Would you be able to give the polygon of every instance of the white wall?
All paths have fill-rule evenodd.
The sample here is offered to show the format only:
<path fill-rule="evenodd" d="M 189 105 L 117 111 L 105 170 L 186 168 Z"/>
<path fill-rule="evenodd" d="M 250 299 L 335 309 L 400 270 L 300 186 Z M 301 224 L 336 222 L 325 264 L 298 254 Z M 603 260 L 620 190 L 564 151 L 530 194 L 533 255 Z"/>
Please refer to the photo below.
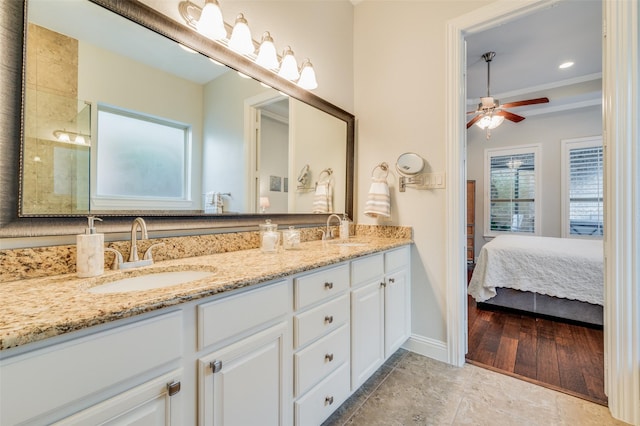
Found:
<path fill-rule="evenodd" d="M 536 219 L 541 228 L 541 236 L 561 237 L 561 140 L 565 139 L 602 135 L 601 106 L 596 106 L 570 111 L 558 112 L 547 115 L 531 116 L 516 124 L 506 121 L 498 128 L 491 132 L 491 137 L 487 141 L 485 132 L 474 125 L 467 133 L 467 179 L 476 180 L 476 198 L 475 215 L 476 223 L 475 246 L 475 256 L 477 257 L 481 248 L 488 240 L 484 240 L 484 177 L 485 149 L 523 145 L 540 144 L 541 148 L 541 183 L 541 217 Z"/>
<path fill-rule="evenodd" d="M 97 102 L 104 103 L 192 125 L 192 158 L 191 199 L 197 209 L 200 205 L 200 183 L 201 163 L 197 160 L 201 157 L 202 133 L 202 123 L 203 93 L 202 86 L 90 44 L 80 41 L 79 46 L 78 71 L 78 98 L 92 102 L 92 121 L 96 124 L 97 110 Z M 95 182 L 95 174 L 93 170 L 91 180 Z M 159 86 L 164 90 L 158 90 Z"/>
<path fill-rule="evenodd" d="M 346 184 L 344 180 L 346 176 L 346 152 L 345 148 L 346 126 L 345 122 L 298 101 L 290 101 L 290 156 L 291 160 L 290 176 L 297 178 L 299 172 L 305 165 L 309 165 L 309 186 L 314 189 L 316 182 L 325 180 L 327 176 L 321 173 L 326 169 L 332 169 L 333 173 L 331 177 L 332 187 L 332 211 L 341 213 L 345 212 Z M 315 191 L 297 191 L 290 194 L 290 212 L 301 212 L 308 213 L 313 211 L 313 201 Z M 297 180 L 294 184 L 298 184 Z"/>
<path fill-rule="evenodd" d="M 382 160 L 394 165 L 399 154 L 408 151 L 416 152 L 427 160 L 427 171 L 440 172 L 445 171 L 445 97 L 445 68 L 446 24 L 448 20 L 486 5 L 490 1 L 422 1 L 418 2 L 364 1 L 354 6 L 354 96 L 355 114 L 358 120 L 357 151 L 357 179 L 356 206 L 358 224 L 376 223 L 362 214 L 370 181 L 371 169 Z M 434 351 L 433 356 L 442 356 L 443 344 L 446 340 L 446 284 L 445 257 L 447 242 L 445 238 L 446 220 L 445 190 L 408 190 L 402 194 L 397 191 L 397 180 L 390 175 L 392 211 L 390 224 L 413 226 L 414 240 L 412 275 L 412 333 Z"/>
<path fill-rule="evenodd" d="M 225 22 L 233 24 L 238 13 L 243 13 L 251 29 L 253 39 L 259 41 L 264 31 L 270 31 L 279 54 L 288 45 L 292 47 L 299 66 L 306 57 L 310 59 L 316 71 L 319 87 L 312 92 L 348 111 L 353 112 L 353 6 L 349 0 L 269 1 L 219 1 Z M 176 0 L 141 0 L 183 25 L 185 23 L 179 14 Z M 201 6 L 205 1 L 195 1 Z"/>
<path fill-rule="evenodd" d="M 289 154 L 289 128 L 288 124 L 262 114 L 260 126 L 261 131 L 260 144 L 260 178 L 259 197 L 269 197 L 270 206 L 266 211 L 270 213 L 288 213 L 288 196 L 289 192 L 285 192 L 283 179 L 288 178 L 289 166 L 288 156 Z M 281 181 L 280 191 L 274 191 L 270 190 L 270 176 L 280 177 Z M 291 191 L 291 180 L 289 179 L 289 184 L 288 191 Z M 292 189 L 295 191 L 295 184 Z"/>

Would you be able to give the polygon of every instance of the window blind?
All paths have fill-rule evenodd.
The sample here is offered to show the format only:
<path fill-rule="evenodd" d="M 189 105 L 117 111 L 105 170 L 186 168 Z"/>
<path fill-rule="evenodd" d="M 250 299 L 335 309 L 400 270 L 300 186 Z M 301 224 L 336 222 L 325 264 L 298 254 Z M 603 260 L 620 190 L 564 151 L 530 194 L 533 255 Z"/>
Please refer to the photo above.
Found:
<path fill-rule="evenodd" d="M 498 155 L 490 157 L 490 231 L 535 233 L 535 191 L 536 187 L 535 170 L 535 153 L 524 153 L 509 155 Z"/>
<path fill-rule="evenodd" d="M 576 148 L 569 150 L 569 219 L 571 235 L 603 235 L 603 150 L 601 145 L 596 147 Z"/>

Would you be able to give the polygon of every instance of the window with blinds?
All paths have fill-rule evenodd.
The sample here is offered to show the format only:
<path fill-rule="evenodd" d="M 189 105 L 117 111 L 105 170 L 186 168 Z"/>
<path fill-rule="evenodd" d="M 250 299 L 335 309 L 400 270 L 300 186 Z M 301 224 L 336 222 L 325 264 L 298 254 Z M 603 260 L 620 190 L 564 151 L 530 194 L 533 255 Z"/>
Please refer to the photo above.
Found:
<path fill-rule="evenodd" d="M 536 203 L 537 195 L 537 175 L 536 170 L 537 146 L 523 149 L 503 150 L 492 150 L 487 152 L 488 177 L 486 181 L 489 182 L 488 201 L 489 208 L 488 215 L 489 221 L 487 229 L 492 233 L 510 232 L 515 233 L 536 233 L 537 207 Z"/>
<path fill-rule="evenodd" d="M 566 168 L 568 188 L 566 190 L 568 194 L 568 207 L 566 213 L 569 217 L 564 219 L 568 224 L 568 236 L 594 236 L 601 237 L 603 233 L 603 150 L 600 140 L 589 143 L 576 144 L 567 146 L 568 155 L 565 156 L 567 161 Z"/>

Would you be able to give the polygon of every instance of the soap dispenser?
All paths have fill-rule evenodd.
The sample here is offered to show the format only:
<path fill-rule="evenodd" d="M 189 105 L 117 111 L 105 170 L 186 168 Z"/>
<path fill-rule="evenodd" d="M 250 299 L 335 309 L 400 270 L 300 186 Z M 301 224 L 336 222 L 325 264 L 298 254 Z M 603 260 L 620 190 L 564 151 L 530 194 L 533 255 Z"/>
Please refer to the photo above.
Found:
<path fill-rule="evenodd" d="M 339 235 L 341 240 L 347 240 L 349 239 L 350 227 L 350 222 L 346 216 L 347 215 L 343 215 L 343 218 L 340 223 L 340 228 Z"/>
<path fill-rule="evenodd" d="M 99 217 L 88 216 L 88 228 L 86 228 L 84 234 L 77 235 L 76 240 L 76 247 L 77 251 L 76 260 L 76 268 L 78 277 L 84 278 L 98 276 L 104 273 L 104 235 L 97 233 L 94 224 L 94 220 L 103 221 Z"/>

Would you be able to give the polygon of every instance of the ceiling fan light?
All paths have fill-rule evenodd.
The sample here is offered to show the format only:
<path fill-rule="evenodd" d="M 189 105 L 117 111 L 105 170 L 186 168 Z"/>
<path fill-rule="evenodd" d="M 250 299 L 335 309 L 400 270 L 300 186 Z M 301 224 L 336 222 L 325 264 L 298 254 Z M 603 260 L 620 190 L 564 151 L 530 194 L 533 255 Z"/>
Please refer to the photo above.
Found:
<path fill-rule="evenodd" d="M 298 69 L 297 63 L 294 56 L 293 52 L 288 45 L 283 54 L 283 56 L 278 74 L 280 76 L 288 80 L 293 81 L 297 80 L 300 76 Z"/>
<path fill-rule="evenodd" d="M 314 69 L 309 59 L 305 59 L 302 65 L 301 69 L 300 77 L 297 84 L 301 87 L 307 90 L 312 90 L 317 88 L 318 86 Z"/>
<path fill-rule="evenodd" d="M 241 54 L 247 55 L 254 52 L 254 46 L 250 30 L 247 21 L 241 12 L 236 19 L 229 42 L 229 48 Z"/>
<path fill-rule="evenodd" d="M 502 124 L 504 120 L 504 116 L 488 114 L 485 115 L 479 120 L 475 123 L 477 126 L 484 130 L 490 130 L 494 129 Z"/>
<path fill-rule="evenodd" d="M 278 68 L 278 61 L 276 49 L 272 38 L 269 32 L 265 32 L 262 37 L 262 40 L 258 50 L 258 54 L 256 59 L 256 63 L 261 66 L 267 69 L 274 70 Z"/>
<path fill-rule="evenodd" d="M 202 10 L 200 18 L 197 23 L 196 26 L 197 31 L 203 35 L 214 40 L 219 40 L 223 39 L 227 36 L 221 11 L 217 0 L 206 0 L 205 4 Z"/>

